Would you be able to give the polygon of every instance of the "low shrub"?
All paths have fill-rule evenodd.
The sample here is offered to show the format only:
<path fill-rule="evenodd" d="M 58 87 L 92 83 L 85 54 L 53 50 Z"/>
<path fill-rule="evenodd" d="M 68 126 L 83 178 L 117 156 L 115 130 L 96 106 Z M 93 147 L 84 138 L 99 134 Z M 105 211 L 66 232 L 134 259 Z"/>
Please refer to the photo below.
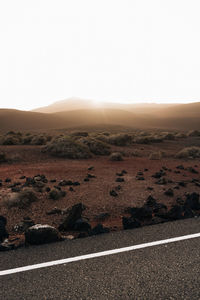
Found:
<path fill-rule="evenodd" d="M 191 147 L 187 147 L 178 152 L 175 157 L 178 158 L 200 158 L 200 147 L 193 146 Z"/>
<path fill-rule="evenodd" d="M 162 159 L 165 155 L 166 154 L 162 151 L 157 151 L 159 152 L 153 152 L 149 155 L 149 159 L 152 160 L 157 160 Z"/>
<path fill-rule="evenodd" d="M 89 149 L 91 152 L 92 153 L 96 155 L 109 155 L 110 153 L 110 146 L 103 142 L 94 138 L 83 138 L 79 140 L 79 141 L 85 145 L 87 145 Z"/>
<path fill-rule="evenodd" d="M 58 137 L 60 138 L 55 138 L 42 149 L 42 152 L 46 152 L 53 156 L 66 158 L 73 159 L 86 159 L 91 157 L 91 153 L 88 147 L 82 143 L 79 142 L 70 137 Z"/>
<path fill-rule="evenodd" d="M 5 136 L 2 142 L 3 145 L 20 145 L 22 142 L 21 138 L 14 136 Z"/>
<path fill-rule="evenodd" d="M 126 146 L 131 144 L 132 142 L 132 136 L 127 134 L 116 134 L 112 135 L 108 136 L 110 137 L 106 137 L 106 141 L 110 144 L 117 146 Z"/>
<path fill-rule="evenodd" d="M 37 135 L 33 137 L 31 141 L 31 144 L 34 145 L 45 145 L 47 141 L 47 138 L 45 136 L 41 135 Z"/>
<path fill-rule="evenodd" d="M 111 161 L 123 161 L 123 157 L 121 153 L 119 152 L 114 152 L 113 154 L 112 152 L 109 158 Z"/>
<path fill-rule="evenodd" d="M 165 132 L 162 134 L 164 140 L 174 140 L 175 139 L 175 135 L 173 133 Z"/>
<path fill-rule="evenodd" d="M 4 206 L 8 208 L 17 207 L 23 209 L 27 207 L 33 202 L 37 201 L 38 199 L 35 193 L 30 189 L 26 189 L 18 193 L 10 193 L 4 197 L 2 202 Z"/>
<path fill-rule="evenodd" d="M 187 136 L 192 137 L 199 137 L 200 135 L 200 131 L 198 130 L 192 130 L 188 132 L 187 135 Z"/>
<path fill-rule="evenodd" d="M 178 133 L 174 136 L 177 138 L 186 138 L 188 136 L 186 134 L 182 133 Z"/>
<path fill-rule="evenodd" d="M 73 132 L 69 135 L 79 137 L 88 137 L 89 136 L 88 132 L 82 131 L 84 132 L 79 132 L 75 131 L 77 132 Z"/>
<path fill-rule="evenodd" d="M 25 135 L 27 136 L 23 137 L 22 144 L 26 145 L 30 145 L 32 141 L 33 137 L 32 135 Z"/>

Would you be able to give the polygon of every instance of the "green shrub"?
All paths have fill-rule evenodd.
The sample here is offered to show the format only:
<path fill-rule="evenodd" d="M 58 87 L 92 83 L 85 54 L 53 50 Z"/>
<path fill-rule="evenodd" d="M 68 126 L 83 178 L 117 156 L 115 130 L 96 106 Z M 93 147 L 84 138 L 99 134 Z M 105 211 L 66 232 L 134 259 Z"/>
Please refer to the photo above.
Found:
<path fill-rule="evenodd" d="M 91 157 L 91 154 L 88 147 L 85 145 L 77 141 L 70 137 L 58 137 L 60 138 L 55 138 L 49 143 L 45 146 L 44 147 L 42 151 L 50 154 L 57 157 L 60 157 L 72 159 L 86 159 Z"/>
<path fill-rule="evenodd" d="M 177 153 L 175 157 L 178 158 L 200 158 L 200 147 L 193 146 L 191 147 L 187 147 L 183 149 L 179 152 Z"/>

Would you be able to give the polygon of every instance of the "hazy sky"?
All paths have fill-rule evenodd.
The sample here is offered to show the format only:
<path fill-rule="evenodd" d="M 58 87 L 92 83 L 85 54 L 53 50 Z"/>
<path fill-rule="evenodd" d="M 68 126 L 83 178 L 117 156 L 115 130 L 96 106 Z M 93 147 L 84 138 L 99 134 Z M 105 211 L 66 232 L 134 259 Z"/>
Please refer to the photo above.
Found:
<path fill-rule="evenodd" d="M 30 109 L 73 96 L 90 99 L 114 101 L 161 102 L 187 102 L 200 100 L 200 0 L 69 0 L 10 0 L 0 2 L 0 107 L 12 107 L 22 109 Z"/>

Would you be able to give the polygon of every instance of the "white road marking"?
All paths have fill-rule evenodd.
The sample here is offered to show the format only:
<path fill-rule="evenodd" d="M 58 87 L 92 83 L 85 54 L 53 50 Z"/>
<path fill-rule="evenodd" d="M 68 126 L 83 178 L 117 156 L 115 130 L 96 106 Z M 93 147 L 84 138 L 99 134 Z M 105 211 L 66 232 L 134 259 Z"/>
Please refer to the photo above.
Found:
<path fill-rule="evenodd" d="M 63 259 L 37 264 L 20 267 L 6 270 L 0 271 L 0 276 L 23 272 L 37 269 L 49 267 L 74 262 L 94 258 L 111 255 L 126 252 L 144 248 L 171 243 L 200 237 L 200 233 L 198 233 L 194 234 L 186 235 L 168 239 L 162 240 L 136 245 L 110 250 L 79 256 Z"/>

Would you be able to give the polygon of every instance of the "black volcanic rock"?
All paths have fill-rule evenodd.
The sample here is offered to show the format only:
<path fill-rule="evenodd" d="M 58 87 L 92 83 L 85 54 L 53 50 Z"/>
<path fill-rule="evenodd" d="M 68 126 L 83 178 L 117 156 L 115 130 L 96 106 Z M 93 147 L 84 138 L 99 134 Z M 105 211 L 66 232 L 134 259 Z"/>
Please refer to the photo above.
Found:
<path fill-rule="evenodd" d="M 6 229 L 7 220 L 4 216 L 0 216 L 0 242 L 3 242 L 4 240 L 4 239 L 8 238 L 9 235 Z"/>
<path fill-rule="evenodd" d="M 141 227 L 141 223 L 139 221 L 132 217 L 123 217 L 122 220 L 123 229 L 125 230 L 128 229 L 132 229 Z"/>
<path fill-rule="evenodd" d="M 59 230 L 69 230 L 73 229 L 76 222 L 78 220 L 82 218 L 82 212 L 87 208 L 81 203 L 77 203 L 79 204 L 76 204 L 70 208 L 66 217 L 63 222 L 59 227 Z"/>

